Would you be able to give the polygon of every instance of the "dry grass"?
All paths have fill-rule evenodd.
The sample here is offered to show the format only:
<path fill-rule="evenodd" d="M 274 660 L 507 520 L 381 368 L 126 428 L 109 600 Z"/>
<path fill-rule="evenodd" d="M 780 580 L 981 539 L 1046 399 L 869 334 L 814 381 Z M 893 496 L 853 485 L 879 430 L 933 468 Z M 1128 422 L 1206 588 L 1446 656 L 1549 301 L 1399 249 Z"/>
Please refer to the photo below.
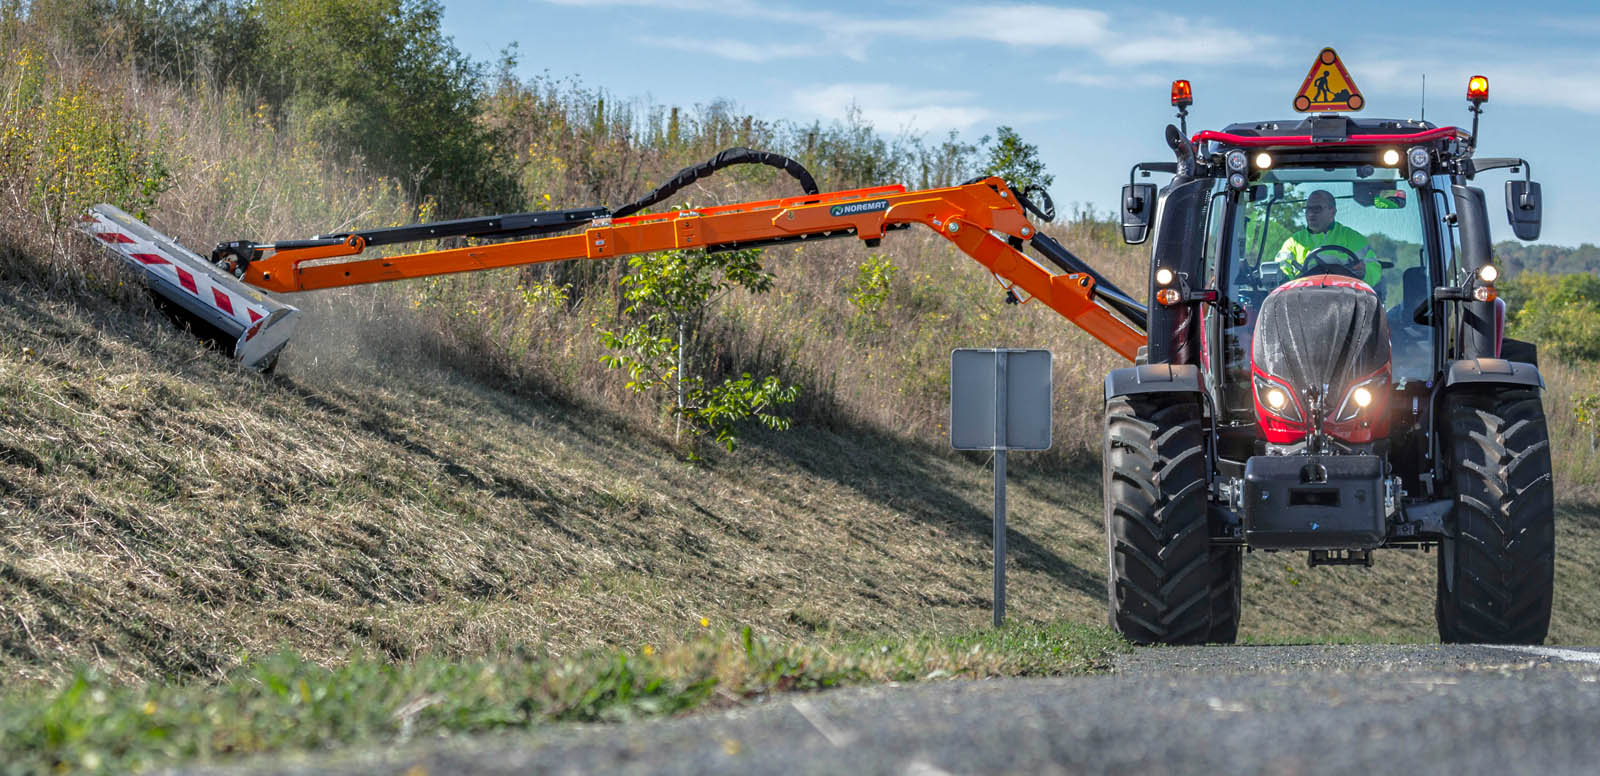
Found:
<path fill-rule="evenodd" d="M 668 448 L 632 436 L 605 410 L 533 402 L 431 369 L 369 373 L 368 381 L 246 375 L 157 324 L 6 293 L 0 328 L 5 553 L 0 585 L 5 671 L 16 676 L 43 676 L 84 660 L 125 675 L 210 673 L 284 643 L 326 660 L 359 646 L 393 654 L 484 654 L 529 645 L 559 654 L 584 647 L 668 641 L 703 616 L 720 625 L 749 622 L 779 634 L 830 628 L 849 633 L 970 627 L 984 618 L 986 481 L 976 465 L 920 449 L 895 458 L 893 439 L 806 432 L 767 439 L 710 470 L 679 463 Z M 1019 530 L 1015 607 L 1040 621 L 1059 617 L 1054 586 L 1026 583 L 1056 577 L 1087 591 L 1092 576 Z M 1018 501 L 1018 529 L 1028 526 L 1023 498 Z M 1053 531 L 1058 514 L 1035 530 Z"/>

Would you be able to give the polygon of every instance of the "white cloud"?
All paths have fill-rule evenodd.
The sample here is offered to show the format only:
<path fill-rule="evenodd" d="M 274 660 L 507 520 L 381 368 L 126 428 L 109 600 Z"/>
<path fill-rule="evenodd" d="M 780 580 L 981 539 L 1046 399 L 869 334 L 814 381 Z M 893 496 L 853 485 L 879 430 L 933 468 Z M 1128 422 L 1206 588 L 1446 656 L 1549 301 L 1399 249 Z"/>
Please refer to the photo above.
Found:
<path fill-rule="evenodd" d="M 739 62 L 760 63 L 784 59 L 800 58 L 817 55 L 820 51 L 816 45 L 784 44 L 764 44 L 729 38 L 720 38 L 705 40 L 696 40 L 666 37 L 650 36 L 639 38 L 639 42 L 660 47 L 710 55 Z"/>
<path fill-rule="evenodd" d="M 592 8 L 615 7 L 660 8 L 678 12 L 693 11 L 714 13 L 726 17 L 753 19 L 766 22 L 802 25 L 822 29 L 838 29 L 841 23 L 850 21 L 847 17 L 828 11 L 793 10 L 770 3 L 762 3 L 749 0 L 542 0 L 548 4 Z"/>
<path fill-rule="evenodd" d="M 860 117 L 880 131 L 893 132 L 907 130 L 922 132 L 938 132 L 952 129 L 964 130 L 995 117 L 991 111 L 970 103 L 977 95 L 971 92 L 935 90 L 909 90 L 889 83 L 842 83 L 805 88 L 794 93 L 792 100 L 797 109 L 824 119 L 839 120 L 847 118 L 853 109 L 859 112 Z"/>
<path fill-rule="evenodd" d="M 680 12 L 712 12 L 727 18 L 755 20 L 765 24 L 807 28 L 830 42 L 805 51 L 801 46 L 777 45 L 794 56 L 836 56 L 842 43 L 852 59 L 860 59 L 862 49 L 879 39 L 974 40 L 1026 48 L 1059 48 L 1092 52 L 1111 64 L 1128 65 L 1159 63 L 1216 64 L 1232 61 L 1255 62 L 1278 61 L 1276 39 L 1168 15 L 1124 16 L 1122 25 L 1108 12 L 1090 8 L 1059 7 L 1034 3 L 1010 3 L 952 7 L 930 13 L 894 16 L 853 16 L 829 11 L 788 8 L 778 4 L 736 0 L 543 0 L 548 3 L 582 7 L 642 7 L 670 9 Z M 712 53 L 740 61 L 768 61 L 777 57 L 755 59 L 757 49 L 768 47 L 759 41 L 734 46 L 725 38 Z M 676 49 L 698 48 L 699 40 L 670 43 Z M 661 45 L 667 38 L 651 39 Z"/>
<path fill-rule="evenodd" d="M 1105 71 L 1087 71 L 1079 69 L 1066 69 L 1053 74 L 1049 80 L 1053 82 L 1093 88 L 1108 88 L 1112 89 L 1135 87 L 1140 88 L 1170 85 L 1171 79 L 1159 74 L 1145 72 Z"/>
<path fill-rule="evenodd" d="M 1430 103 L 1444 95 L 1464 106 L 1466 81 L 1471 74 L 1482 74 L 1489 77 L 1491 89 L 1491 106 L 1496 104 L 1565 109 L 1590 114 L 1600 114 L 1600 93 L 1592 88 L 1592 65 L 1556 52 L 1546 52 L 1537 63 L 1529 63 L 1526 56 L 1516 56 L 1514 51 L 1496 52 L 1482 51 L 1474 59 L 1482 64 L 1473 65 L 1470 72 L 1459 67 L 1441 67 L 1442 59 L 1391 60 L 1379 66 L 1364 66 L 1356 76 L 1364 89 L 1413 94 L 1420 88 L 1422 73 L 1428 73 Z"/>
<path fill-rule="evenodd" d="M 1521 105 L 1564 108 L 1591 114 L 1600 114 L 1600 93 L 1594 89 L 1592 64 L 1569 69 L 1544 66 L 1517 66 L 1484 68 L 1490 79 L 1491 97 L 1496 102 Z M 1462 78 L 1456 87 L 1464 95 L 1466 78 Z"/>
<path fill-rule="evenodd" d="M 973 39 L 1027 47 L 1063 47 L 1078 48 L 1092 45 L 1106 39 L 1109 15 L 1097 10 L 1053 7 L 1033 4 L 964 7 L 950 10 L 932 18 L 875 20 L 862 26 L 866 29 L 886 36 L 901 36 L 935 40 Z"/>
<path fill-rule="evenodd" d="M 678 3 L 671 0 L 543 0 L 546 4 L 576 7 L 614 7 L 618 6 L 633 7 L 647 7 L 676 8 L 688 10 L 711 10 L 716 6 L 710 2 L 699 2 L 695 0 L 682 0 Z"/>
<path fill-rule="evenodd" d="M 1165 15 L 1143 21 L 1137 33 L 1119 35 L 1093 49 L 1108 63 L 1124 65 L 1167 63 L 1198 65 L 1234 63 L 1247 65 L 1274 64 L 1282 61 L 1283 43 L 1271 36 L 1255 35 L 1205 22 Z"/>

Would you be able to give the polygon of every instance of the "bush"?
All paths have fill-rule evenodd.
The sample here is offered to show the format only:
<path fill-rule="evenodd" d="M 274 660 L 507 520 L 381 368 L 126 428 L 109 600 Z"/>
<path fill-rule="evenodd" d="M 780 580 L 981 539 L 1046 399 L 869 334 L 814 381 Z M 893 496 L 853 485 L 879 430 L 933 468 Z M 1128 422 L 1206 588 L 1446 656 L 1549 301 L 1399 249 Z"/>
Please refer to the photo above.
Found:
<path fill-rule="evenodd" d="M 442 6 L 435 0 L 223 0 L 219 2 L 150 3 L 139 0 L 40 0 L 3 11 L 8 28 L 28 27 L 28 32 L 67 56 L 80 51 L 111 51 L 135 78 L 153 77 L 182 85 L 237 90 L 265 102 L 274 121 L 298 125 L 319 142 L 321 155 L 349 163 L 364 159 L 378 173 L 404 182 L 413 202 L 433 195 L 452 213 L 507 208 L 520 200 L 514 178 L 497 161 L 492 135 L 476 120 L 485 91 L 483 67 L 456 49 L 441 28 Z"/>
<path fill-rule="evenodd" d="M 1588 274 L 1573 274 L 1557 276 L 1526 273 L 1503 285 L 1507 302 L 1510 334 L 1534 342 L 1545 352 L 1563 361 L 1600 359 L 1600 277 Z"/>
<path fill-rule="evenodd" d="M 66 82 L 46 67 L 41 56 L 30 48 L 8 50 L 3 85 L 4 115 L 0 117 L 0 173 L 18 198 L 50 222 L 64 226 L 93 203 L 110 202 L 142 218 L 171 183 L 171 170 L 158 133 L 131 113 L 119 96 L 85 83 Z"/>

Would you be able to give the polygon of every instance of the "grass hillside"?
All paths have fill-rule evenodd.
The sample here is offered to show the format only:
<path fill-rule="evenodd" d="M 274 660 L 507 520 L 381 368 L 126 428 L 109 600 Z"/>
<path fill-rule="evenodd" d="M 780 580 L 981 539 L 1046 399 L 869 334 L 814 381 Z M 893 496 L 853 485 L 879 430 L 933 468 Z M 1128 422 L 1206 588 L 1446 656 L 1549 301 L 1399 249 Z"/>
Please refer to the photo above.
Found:
<path fill-rule="evenodd" d="M 106 691 L 146 725 L 172 703 L 208 710 L 207 688 L 273 688 L 283 702 L 314 698 L 309 685 L 408 676 L 370 710 L 374 734 L 392 735 L 419 699 L 469 684 L 493 709 L 439 727 L 461 731 L 548 719 L 607 719 L 637 683 L 628 662 L 741 632 L 800 650 L 762 663 L 748 638 L 741 649 L 759 682 L 729 682 L 725 703 L 772 689 L 927 676 L 1070 672 L 1104 667 L 1105 567 L 1099 474 L 1101 378 L 1118 358 L 1040 305 L 1007 306 L 994 280 L 932 235 L 896 232 L 871 251 L 852 240 L 765 252 L 773 290 L 720 296 L 696 333 L 693 372 L 710 380 L 752 371 L 801 387 L 791 431 L 743 429 L 737 450 L 678 442 L 659 402 L 629 391 L 597 334 L 635 322 L 620 292 L 627 264 L 598 262 L 483 273 L 292 297 L 307 314 L 273 376 L 245 371 L 166 321 L 127 273 L 69 225 L 87 203 L 112 200 L 201 251 L 218 240 L 287 238 L 471 212 L 622 203 L 727 145 L 773 148 L 802 159 L 830 188 L 900 180 L 920 186 L 963 178 L 974 164 L 972 146 L 886 140 L 863 125 L 792 127 L 767 123 L 718 104 L 692 111 L 622 103 L 573 84 L 459 78 L 449 111 L 471 109 L 475 130 L 450 136 L 453 166 L 422 176 L 371 137 L 329 146 L 367 122 L 299 93 L 189 62 L 176 75 L 149 67 L 166 37 L 127 62 L 77 56 L 71 39 L 102 19 L 68 1 L 0 13 L 0 316 L 0 683 L 0 754 L 10 734 L 39 736 L 43 748 L 115 727 L 75 715 Z M 984 642 L 989 615 L 991 479 L 986 458 L 946 449 L 948 353 L 952 347 L 1044 346 L 1056 353 L 1054 450 L 1010 457 L 1009 613 L 1015 628 Z M 1243 639 L 1433 641 L 1434 556 L 1386 551 L 1372 570 L 1305 568 L 1302 555 L 1247 555 Z M 1600 380 L 1584 362 L 1544 364 L 1559 498 L 1554 642 L 1600 640 L 1600 469 L 1593 420 Z M 1141 288 L 1143 253 L 1115 240 L 1115 226 L 1081 212 L 1048 230 L 1121 283 Z M 173 724 L 211 737 L 164 753 L 180 757 L 349 740 L 354 732 L 257 741 L 197 711 Z M 683 201 L 715 204 L 794 193 L 792 182 L 743 170 L 696 183 Z M 506 709 L 506 686 L 476 678 L 531 661 L 549 669 L 552 703 Z M 271 27 L 319 3 L 218 4 Z M 29 762 L 123 769 L 147 760 L 110 760 L 90 749 Z M 723 668 L 673 675 L 699 703 Z M 574 684 L 563 660 L 596 656 L 595 685 Z M 893 654 L 898 669 L 852 659 Z M 319 721 L 337 727 L 345 712 L 321 708 Z M 650 705 L 665 714 L 694 703 Z"/>
<path fill-rule="evenodd" d="M 215 675 L 244 657 L 287 647 L 328 662 L 359 648 L 393 657 L 494 655 L 516 650 L 556 653 L 674 641 L 705 619 L 786 637 L 953 631 L 980 626 L 988 618 L 990 480 L 982 460 L 956 455 L 891 431 L 810 429 L 753 435 L 739 451 L 691 464 L 605 407 L 545 399 L 463 374 L 429 356 L 440 346 L 375 326 L 350 327 L 314 318 L 301 337 L 308 343 L 342 334 L 336 358 L 306 347 L 270 378 L 243 371 L 136 305 L 52 296 L 24 286 L 0 291 L 0 506 L 5 550 L 0 567 L 0 669 L 13 678 L 53 679 L 82 662 L 131 679 Z M 1304 569 L 1298 556 L 1250 555 L 1244 632 L 1253 639 L 1431 639 L 1432 558 L 1390 552 L 1374 571 Z M 1016 620 L 1099 622 L 1103 617 L 1103 554 L 1096 471 L 1018 454 L 1011 465 L 1011 613 Z M 1555 641 L 1593 641 L 1600 615 L 1587 584 L 1595 573 L 1596 512 L 1568 504 L 1562 512 Z M 412 357 L 372 359 L 368 347 Z"/>

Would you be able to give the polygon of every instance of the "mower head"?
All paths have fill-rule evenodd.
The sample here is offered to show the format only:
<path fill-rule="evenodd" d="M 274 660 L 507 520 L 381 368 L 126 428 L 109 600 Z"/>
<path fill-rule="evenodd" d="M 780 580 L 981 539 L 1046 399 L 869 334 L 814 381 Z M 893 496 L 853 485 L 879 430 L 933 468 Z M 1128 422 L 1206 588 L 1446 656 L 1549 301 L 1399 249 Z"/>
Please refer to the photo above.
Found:
<path fill-rule="evenodd" d="M 278 355 L 288 342 L 301 311 L 280 302 L 251 287 L 115 206 L 99 203 L 80 218 L 79 227 L 137 270 L 166 312 L 207 341 L 225 349 L 248 367 L 268 372 L 275 367 Z"/>

